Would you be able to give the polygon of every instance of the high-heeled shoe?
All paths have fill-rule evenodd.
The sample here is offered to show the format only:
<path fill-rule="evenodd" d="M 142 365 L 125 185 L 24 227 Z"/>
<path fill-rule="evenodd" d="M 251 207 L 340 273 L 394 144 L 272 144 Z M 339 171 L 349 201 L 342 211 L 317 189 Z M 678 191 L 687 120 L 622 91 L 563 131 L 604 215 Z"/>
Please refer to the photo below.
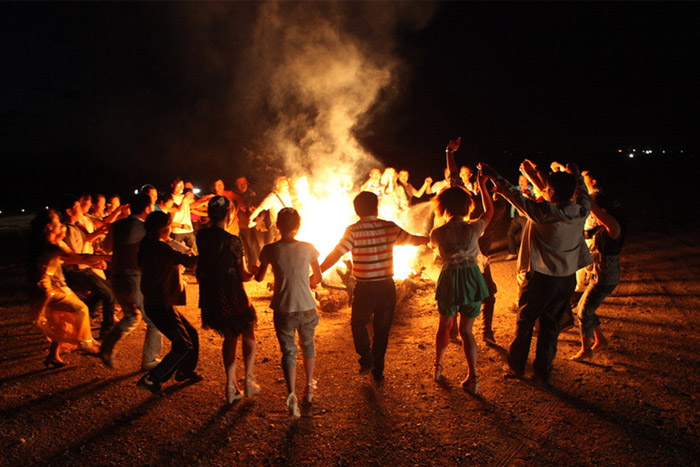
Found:
<path fill-rule="evenodd" d="M 240 389 L 236 386 L 227 386 L 226 397 L 228 404 L 233 404 L 234 402 L 243 398 L 243 392 L 239 390 Z"/>
<path fill-rule="evenodd" d="M 245 386 L 244 392 L 246 397 L 251 397 L 260 392 L 261 388 L 258 384 L 254 381 L 252 376 L 248 377 L 246 377 Z"/>
<path fill-rule="evenodd" d="M 66 364 L 65 362 L 57 360 L 57 359 L 51 356 L 47 356 L 43 363 L 47 369 L 52 369 L 64 367 Z"/>
<path fill-rule="evenodd" d="M 474 395 L 478 395 L 478 378 L 475 376 L 465 379 L 461 384 L 463 390 L 468 393 Z"/>
<path fill-rule="evenodd" d="M 293 392 L 288 395 L 287 404 L 289 415 L 293 418 L 299 418 L 301 415 L 296 394 Z"/>
<path fill-rule="evenodd" d="M 314 378 L 312 381 L 307 384 L 306 393 L 305 391 L 304 399 L 306 403 L 312 403 L 314 396 L 314 392 L 317 388 L 317 382 Z"/>
<path fill-rule="evenodd" d="M 443 366 L 440 364 L 435 364 L 434 367 L 434 381 L 437 382 L 441 382 L 444 380 L 444 376 L 442 374 Z"/>

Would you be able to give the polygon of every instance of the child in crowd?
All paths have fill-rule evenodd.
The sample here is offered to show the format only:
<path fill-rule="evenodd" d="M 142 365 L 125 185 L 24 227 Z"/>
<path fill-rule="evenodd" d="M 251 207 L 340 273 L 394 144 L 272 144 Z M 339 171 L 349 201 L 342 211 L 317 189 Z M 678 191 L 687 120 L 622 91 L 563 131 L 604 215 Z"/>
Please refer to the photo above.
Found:
<path fill-rule="evenodd" d="M 266 245 L 260 253 L 260 266 L 255 276 L 257 281 L 262 281 L 270 264 L 274 274 L 274 290 L 271 307 L 274 311 L 274 326 L 282 353 L 282 366 L 288 391 L 287 404 L 291 416 L 295 418 L 301 416 L 295 391 L 296 379 L 296 362 L 297 348 L 295 342 L 295 330 L 298 334 L 303 355 L 306 380 L 305 402 L 312 402 L 316 385 L 313 375 L 315 362 L 314 331 L 319 319 L 316 310 L 316 302 L 309 287 L 314 287 L 320 282 L 322 277 L 318 260 L 319 254 L 312 244 L 298 241 L 295 237 L 300 227 L 300 216 L 295 209 L 287 207 L 280 210 L 277 216 L 277 228 L 281 236 L 279 241 Z M 313 273 L 309 278 L 309 267 Z"/>
<path fill-rule="evenodd" d="M 428 243 L 428 238 L 409 234 L 393 222 L 377 218 L 379 201 L 376 194 L 363 190 L 353 200 L 355 210 L 360 220 L 348 227 L 339 243 L 321 264 L 321 271 L 325 271 L 335 264 L 345 254 L 351 250 L 353 259 L 352 275 L 358 280 L 353 292 L 351 319 L 351 326 L 355 350 L 359 354 L 360 374 L 372 374 L 377 383 L 381 384 L 384 379 L 384 361 L 396 303 L 396 289 L 393 277 L 393 245 L 409 243 L 418 246 Z M 373 340 L 371 344 L 367 326 L 372 319 L 373 324 Z"/>
<path fill-rule="evenodd" d="M 439 216 L 447 216 L 448 222 L 434 229 L 430 236 L 431 245 L 439 250 L 438 262 L 443 266 L 436 287 L 436 298 L 440 315 L 440 320 L 436 336 L 435 381 L 443 380 L 443 357 L 457 313 L 461 314 L 459 327 L 469 372 L 462 384 L 463 389 L 472 394 L 477 394 L 476 355 L 476 343 L 472 330 L 475 318 L 480 314 L 482 301 L 491 295 L 478 264 L 479 251 L 478 241 L 493 216 L 493 202 L 485 187 L 485 181 L 479 172 L 478 181 L 484 212 L 477 218 L 468 220 L 474 207 L 472 197 L 462 186 L 455 186 L 442 190 L 436 198 L 436 211 Z"/>
<path fill-rule="evenodd" d="M 199 283 L 199 307 L 201 308 L 203 328 L 213 330 L 224 337 L 222 351 L 227 382 L 226 393 L 227 402 L 231 403 L 242 398 L 243 394 L 237 385 L 235 369 L 236 348 L 239 334 L 241 336 L 246 378 L 244 393 L 249 398 L 260 391 L 260 386 L 254 382 L 253 373 L 256 344 L 254 330 L 256 314 L 243 286 L 243 282 L 249 281 L 254 275 L 246 269 L 243 260 L 243 251 L 240 239 L 225 230 L 235 216 L 235 212 L 232 208 L 233 203 L 225 196 L 215 196 L 208 203 L 208 215 L 211 221 L 209 227 L 199 230 L 196 236 L 197 246 L 200 254 L 196 273 Z"/>
<path fill-rule="evenodd" d="M 202 377 L 195 372 L 198 360 L 199 343 L 197 331 L 180 312 L 175 309 L 175 305 L 186 305 L 185 287 L 180 272 L 180 265 L 187 267 L 195 267 L 198 258 L 175 251 L 167 244 L 171 231 L 171 220 L 168 214 L 161 212 L 152 212 L 147 217 L 145 223 L 146 235 L 141 243 L 138 254 L 138 262 L 142 272 L 141 288 L 144 298 L 145 312 L 159 331 L 171 341 L 171 350 L 156 367 L 141 378 L 137 384 L 139 388 L 148 390 L 155 394 L 160 394 L 161 384 L 169 379 L 175 373 L 175 381 L 201 381 Z"/>

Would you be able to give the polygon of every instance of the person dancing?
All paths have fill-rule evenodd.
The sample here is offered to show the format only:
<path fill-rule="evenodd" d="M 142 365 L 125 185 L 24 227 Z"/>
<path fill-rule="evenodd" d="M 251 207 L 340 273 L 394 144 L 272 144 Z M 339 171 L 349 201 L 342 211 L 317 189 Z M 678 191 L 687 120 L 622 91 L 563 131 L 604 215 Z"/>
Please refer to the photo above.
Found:
<path fill-rule="evenodd" d="M 211 226 L 198 231 L 196 240 L 199 253 L 199 260 L 196 274 L 199 284 L 199 306 L 201 310 L 203 328 L 213 330 L 224 337 L 222 349 L 223 360 L 226 377 L 226 400 L 230 404 L 242 398 L 244 393 L 249 398 L 260 391 L 260 386 L 254 381 L 253 374 L 256 345 L 254 330 L 256 314 L 243 286 L 243 282 L 249 281 L 253 276 L 244 265 L 242 244 L 238 237 L 227 232 L 225 228 L 235 216 L 231 201 L 223 196 L 216 196 L 209 201 L 208 210 Z M 239 388 L 236 379 L 235 365 L 236 349 L 239 335 L 241 336 L 246 380 L 243 393 Z"/>
<path fill-rule="evenodd" d="M 472 329 L 475 319 L 481 313 L 481 302 L 491 294 L 479 268 L 477 258 L 480 254 L 478 240 L 493 216 L 493 202 L 485 187 L 485 179 L 479 174 L 478 181 L 482 195 L 483 212 L 478 218 L 470 219 L 470 215 L 474 207 L 472 196 L 461 186 L 454 186 L 441 191 L 436 198 L 436 213 L 440 216 L 445 216 L 449 219 L 445 224 L 434 229 L 430 235 L 430 244 L 439 251 L 438 262 L 443 265 L 436 287 L 436 297 L 440 319 L 436 339 L 435 381 L 443 381 L 443 357 L 457 313 L 461 314 L 459 327 L 468 368 L 468 374 L 462 383 L 463 389 L 472 394 L 478 394 L 478 380 L 476 372 L 476 343 Z"/>
<path fill-rule="evenodd" d="M 30 250 L 30 259 L 33 263 L 31 270 L 31 285 L 34 296 L 43 298 L 43 304 L 35 322 L 51 342 L 49 353 L 43 364 L 48 368 L 57 368 L 65 366 L 66 362 L 60 358 L 61 347 L 77 346 L 89 354 L 96 355 L 100 352 L 91 333 L 88 307 L 66 284 L 62 270 L 62 263 L 82 264 L 92 267 L 104 269 L 107 255 L 75 254 L 60 244 L 65 236 L 66 228 L 60 221 L 58 214 L 51 209 L 39 213 L 32 221 L 32 246 Z"/>

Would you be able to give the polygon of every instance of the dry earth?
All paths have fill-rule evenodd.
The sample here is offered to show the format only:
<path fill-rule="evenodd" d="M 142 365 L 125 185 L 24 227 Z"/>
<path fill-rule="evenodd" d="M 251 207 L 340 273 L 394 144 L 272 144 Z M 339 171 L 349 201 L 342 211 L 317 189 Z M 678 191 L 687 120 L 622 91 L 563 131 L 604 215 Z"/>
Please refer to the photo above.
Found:
<path fill-rule="evenodd" d="M 6 253 L 0 271 L 0 458 L 3 465 L 144 465 L 523 465 L 700 465 L 700 404 L 698 399 L 700 348 L 700 249 L 694 224 L 676 213 L 658 211 L 656 216 L 637 216 L 623 259 L 623 282 L 600 310 L 603 327 L 611 339 L 611 350 L 596 355 L 589 364 L 568 361 L 578 344 L 575 331 L 562 333 L 551 388 L 502 378 L 504 348 L 489 348 L 479 342 L 480 396 L 472 397 L 458 387 L 466 368 L 459 346 L 449 346 L 446 367 L 449 383 L 441 386 L 431 381 L 434 333 L 438 324 L 430 287 L 419 291 L 399 309 L 387 357 L 386 383 L 379 388 L 367 377 L 359 376 L 349 328 L 349 310 L 323 315 L 317 333 L 317 397 L 299 420 L 291 421 L 286 413 L 284 387 L 265 285 L 247 285 L 258 311 L 256 375 L 264 390 L 253 398 L 226 406 L 220 355 L 221 339 L 209 331 L 200 331 L 201 346 L 200 371 L 207 379 L 194 385 L 167 383 L 163 399 L 137 389 L 139 355 L 144 333 L 142 328 L 120 342 L 117 369 L 105 369 L 96 358 L 75 353 L 66 356 L 68 367 L 45 371 L 42 363 L 48 344 L 32 322 L 22 289 L 21 261 Z M 515 299 L 514 262 L 499 261 L 502 252 L 494 257 L 494 270 L 499 289 L 495 325 L 499 345 L 508 346 L 516 316 L 509 310 Z M 191 285 L 185 315 L 199 325 L 196 286 Z"/>

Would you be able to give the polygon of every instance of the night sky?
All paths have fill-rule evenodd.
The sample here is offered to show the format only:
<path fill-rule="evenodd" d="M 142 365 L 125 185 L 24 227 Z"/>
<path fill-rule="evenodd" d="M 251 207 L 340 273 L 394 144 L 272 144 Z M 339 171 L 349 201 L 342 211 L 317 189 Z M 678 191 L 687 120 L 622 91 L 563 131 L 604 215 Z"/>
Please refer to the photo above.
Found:
<path fill-rule="evenodd" d="M 386 46 L 398 64 L 390 84 L 356 130 L 357 139 L 384 164 L 411 170 L 415 185 L 427 174 L 437 178 L 443 169 L 442 151 L 447 140 L 460 134 L 465 142 L 459 156 L 470 160 L 483 159 L 513 173 L 523 155 L 545 162 L 553 158 L 585 162 L 601 157 L 624 157 L 616 149 L 645 148 L 694 151 L 699 145 L 700 59 L 700 3 L 464 3 L 415 4 L 417 12 L 410 15 L 393 3 L 327 5 L 303 3 L 305 9 L 345 15 L 341 23 L 349 36 L 370 42 L 383 39 L 365 23 L 373 23 L 378 10 L 398 14 Z M 241 86 L 247 77 L 241 67 L 254 37 L 250 30 L 258 15 L 258 3 L 4 3 L 0 4 L 1 71 L 0 94 L 2 176 L 0 210 L 7 212 L 18 207 L 48 204 L 61 193 L 89 191 L 125 193 L 149 181 L 164 190 L 173 175 L 181 175 L 204 187 L 220 175 L 230 185 L 237 174 L 247 174 L 259 187 L 267 184 L 250 155 L 264 151 L 262 131 L 276 116 L 252 117 L 250 106 L 257 105 Z"/>

